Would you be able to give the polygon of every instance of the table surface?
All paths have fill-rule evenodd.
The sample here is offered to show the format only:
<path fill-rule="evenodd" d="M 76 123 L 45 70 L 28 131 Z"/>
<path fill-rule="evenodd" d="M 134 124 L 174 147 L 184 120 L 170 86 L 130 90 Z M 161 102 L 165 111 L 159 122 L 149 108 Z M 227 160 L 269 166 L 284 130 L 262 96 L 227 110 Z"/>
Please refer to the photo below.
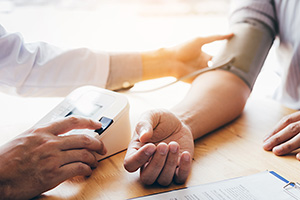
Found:
<path fill-rule="evenodd" d="M 43 200 L 66 199 L 126 199 L 155 193 L 222 180 L 235 177 L 244 176 L 267 170 L 273 170 L 289 180 L 296 181 L 300 181 L 300 164 L 296 159 L 294 154 L 279 157 L 269 152 L 263 150 L 262 145 L 263 138 L 284 115 L 294 112 L 293 110 L 286 108 L 279 104 L 270 100 L 253 98 L 250 97 L 243 113 L 240 117 L 231 123 L 195 141 L 195 154 L 191 173 L 186 183 L 182 185 L 173 184 L 168 187 L 161 187 L 157 185 L 147 186 L 143 185 L 139 180 L 139 172 L 129 173 L 123 168 L 123 160 L 126 152 L 125 151 L 101 161 L 98 167 L 89 178 L 76 177 L 63 183 L 56 188 L 44 194 L 39 198 Z M 132 94 L 127 95 L 132 106 L 131 111 L 136 110 L 140 100 L 140 95 Z"/>

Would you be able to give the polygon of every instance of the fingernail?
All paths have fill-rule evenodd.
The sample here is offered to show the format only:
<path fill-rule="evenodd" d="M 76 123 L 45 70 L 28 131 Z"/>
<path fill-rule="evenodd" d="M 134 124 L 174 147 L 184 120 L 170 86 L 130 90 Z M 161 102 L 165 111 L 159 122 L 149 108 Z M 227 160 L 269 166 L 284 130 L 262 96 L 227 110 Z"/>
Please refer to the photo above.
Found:
<path fill-rule="evenodd" d="M 297 154 L 296 157 L 300 162 L 300 154 Z"/>
<path fill-rule="evenodd" d="M 139 134 L 141 136 L 148 132 L 148 130 L 147 129 L 143 127 L 143 128 L 140 129 Z"/>
<path fill-rule="evenodd" d="M 281 154 L 282 150 L 283 152 L 283 147 L 281 146 L 277 146 L 275 147 L 274 147 L 272 151 L 277 155 Z"/>
<path fill-rule="evenodd" d="M 190 155 L 186 153 L 184 154 L 183 155 L 183 160 L 185 161 L 189 161 L 190 159 Z"/>
<path fill-rule="evenodd" d="M 271 145 L 270 140 L 269 142 L 268 140 L 263 143 L 263 148 L 269 150 L 270 148 L 270 143 Z"/>
<path fill-rule="evenodd" d="M 168 149 L 167 145 L 161 145 L 159 148 L 159 153 L 162 155 L 166 155 L 168 151 Z"/>
<path fill-rule="evenodd" d="M 171 152 L 173 153 L 177 153 L 178 149 L 178 146 L 176 145 L 170 145 L 169 147 Z"/>
<path fill-rule="evenodd" d="M 154 146 L 148 146 L 150 147 L 146 148 L 145 153 L 145 155 L 149 156 L 153 155 L 153 154 L 155 151 L 156 150 Z"/>

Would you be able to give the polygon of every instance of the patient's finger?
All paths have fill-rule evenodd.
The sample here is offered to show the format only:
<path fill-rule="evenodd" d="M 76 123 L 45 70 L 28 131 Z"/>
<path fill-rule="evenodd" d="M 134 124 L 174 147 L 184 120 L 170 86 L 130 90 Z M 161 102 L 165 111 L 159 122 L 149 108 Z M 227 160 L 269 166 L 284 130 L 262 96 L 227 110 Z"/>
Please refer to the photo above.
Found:
<path fill-rule="evenodd" d="M 159 176 L 164 166 L 168 153 L 168 147 L 166 143 L 161 143 L 157 145 L 157 150 L 150 161 L 149 162 L 145 167 L 141 169 L 141 173 L 140 176 L 141 180 L 144 184 L 149 185 L 153 184 Z"/>
<path fill-rule="evenodd" d="M 179 165 L 179 166 L 176 171 L 175 178 L 175 182 L 179 184 L 180 184 L 184 183 L 187 179 L 191 169 L 192 161 L 191 156 L 189 152 L 185 151 L 186 152 L 183 152 L 180 158 Z"/>
<path fill-rule="evenodd" d="M 173 179 L 177 165 L 178 165 L 179 155 L 179 144 L 176 142 L 173 141 L 169 143 L 169 152 L 164 167 L 157 180 L 157 181 L 160 185 L 167 186 L 173 181 Z"/>
<path fill-rule="evenodd" d="M 128 151 L 124 160 L 124 166 L 127 171 L 132 172 L 136 171 L 146 163 L 147 163 L 156 150 L 156 146 L 154 144 L 150 143 L 145 145 L 139 149 L 132 148 L 134 147 L 130 145 L 127 151 Z"/>

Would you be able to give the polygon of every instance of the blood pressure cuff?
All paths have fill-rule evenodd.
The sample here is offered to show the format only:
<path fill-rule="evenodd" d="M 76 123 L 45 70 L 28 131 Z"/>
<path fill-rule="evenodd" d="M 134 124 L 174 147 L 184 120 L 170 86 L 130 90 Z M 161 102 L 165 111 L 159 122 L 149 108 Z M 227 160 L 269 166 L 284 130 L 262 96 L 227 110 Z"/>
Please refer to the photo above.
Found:
<path fill-rule="evenodd" d="M 256 79 L 263 65 L 265 60 L 274 40 L 274 36 L 268 27 L 255 20 L 248 20 L 246 21 L 239 22 L 231 25 L 230 31 L 234 33 L 233 37 L 227 41 L 217 56 L 212 59 L 213 63 L 217 63 L 228 58 L 233 58 L 229 65 L 222 68 L 221 69 L 232 72 L 238 76 L 252 89 Z"/>

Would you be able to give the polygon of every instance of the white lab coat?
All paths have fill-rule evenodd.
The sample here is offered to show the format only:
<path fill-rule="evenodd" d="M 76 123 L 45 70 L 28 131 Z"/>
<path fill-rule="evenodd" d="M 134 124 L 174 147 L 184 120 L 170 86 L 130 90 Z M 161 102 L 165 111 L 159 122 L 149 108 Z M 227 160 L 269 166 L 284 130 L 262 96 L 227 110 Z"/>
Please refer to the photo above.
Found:
<path fill-rule="evenodd" d="M 100 52 L 94 52 L 86 48 L 67 50 L 63 50 L 42 42 L 36 43 L 25 43 L 21 35 L 17 33 L 7 33 L 4 28 L 0 24 L 0 91 L 1 91 L 11 94 L 16 94 L 26 96 L 66 96 L 71 90 L 84 85 L 94 85 L 100 87 L 105 87 L 108 79 L 110 57 L 108 53 Z"/>

